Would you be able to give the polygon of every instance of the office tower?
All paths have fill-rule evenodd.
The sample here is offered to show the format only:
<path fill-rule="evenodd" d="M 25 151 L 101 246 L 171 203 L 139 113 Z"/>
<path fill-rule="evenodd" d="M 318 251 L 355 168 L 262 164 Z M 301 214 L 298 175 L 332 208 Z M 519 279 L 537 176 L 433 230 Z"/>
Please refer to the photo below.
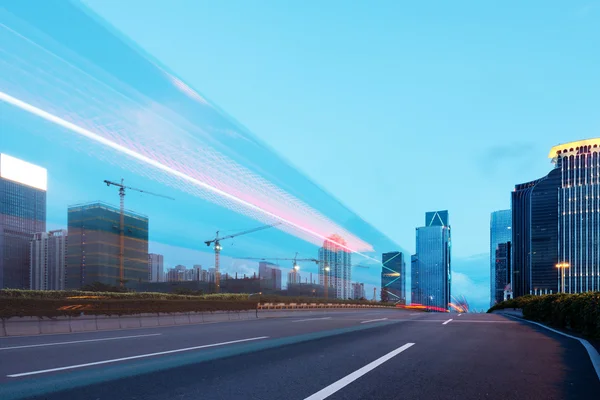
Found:
<path fill-rule="evenodd" d="M 352 298 L 356 300 L 358 300 L 366 298 L 366 296 L 364 287 L 364 283 L 354 282 L 356 283 L 352 283 L 352 291 L 353 295 Z"/>
<path fill-rule="evenodd" d="M 67 242 L 67 231 L 63 229 L 61 230 L 54 230 L 47 233 L 43 232 L 34 234 L 30 246 L 30 288 L 34 290 L 64 290 L 66 260 Z"/>
<path fill-rule="evenodd" d="M 421 288 L 420 281 L 420 277 L 418 263 L 418 259 L 416 254 L 411 255 L 411 304 L 423 304 L 423 292 Z"/>
<path fill-rule="evenodd" d="M 301 277 L 299 272 L 295 269 L 291 269 L 288 273 L 287 278 L 288 288 L 290 284 L 301 284 Z"/>
<path fill-rule="evenodd" d="M 494 271 L 493 282 L 495 290 L 491 301 L 493 305 L 504 300 L 504 292 L 511 283 L 512 268 L 511 263 L 511 242 L 509 241 L 505 243 L 498 243 L 498 244 L 494 253 L 495 257 L 494 262 L 495 262 Z"/>
<path fill-rule="evenodd" d="M 65 288 L 70 289 L 77 289 L 96 282 L 116 286 L 120 285 L 120 209 L 103 203 L 98 202 L 73 206 L 68 208 L 68 249 Z M 148 217 L 127 210 L 124 215 L 124 281 L 148 282 Z"/>
<path fill-rule="evenodd" d="M 569 143 L 552 148 L 549 155 L 560 174 L 560 184 L 558 192 L 558 251 L 556 263 L 566 269 L 554 268 L 553 274 L 554 282 L 561 286 L 561 273 L 565 273 L 565 287 L 559 289 L 568 293 L 578 293 L 590 291 L 600 291 L 600 138 Z"/>
<path fill-rule="evenodd" d="M 162 282 L 164 278 L 164 258 L 162 254 L 149 253 L 148 256 L 148 282 Z"/>
<path fill-rule="evenodd" d="M 214 267 L 212 267 L 208 269 L 207 278 L 207 282 L 215 282 L 216 270 Z"/>
<path fill-rule="evenodd" d="M 497 290 L 504 290 L 504 287 L 496 287 L 496 274 L 495 269 L 496 261 L 495 254 L 499 243 L 505 243 L 512 240 L 512 209 L 492 212 L 490 218 L 490 301 L 492 306 L 495 302 L 496 294 Z"/>
<path fill-rule="evenodd" d="M 512 289 L 515 297 L 531 294 L 555 293 L 558 289 L 556 265 L 558 261 L 558 191 L 561 180 L 561 172 L 558 167 L 549 172 L 547 176 L 530 182 L 516 185 L 512 195 L 512 264 L 513 274 L 511 282 Z"/>
<path fill-rule="evenodd" d="M 269 262 L 263 261 L 259 261 L 259 277 L 261 281 L 261 287 L 267 289 L 278 290 L 282 290 L 282 280 L 281 271 L 278 265 Z"/>
<path fill-rule="evenodd" d="M 4 154 L 0 154 L 0 289 L 5 288 L 26 289 L 30 288 L 30 260 L 30 243 L 35 233 L 46 232 L 46 205 L 47 171 L 43 168 Z"/>
<path fill-rule="evenodd" d="M 419 303 L 438 311 L 447 310 L 450 302 L 451 282 L 451 234 L 448 211 L 426 212 L 426 225 L 416 229 L 416 254 L 411 260 L 412 266 L 417 268 L 414 272 L 418 277 L 417 283 L 412 285 Z"/>
<path fill-rule="evenodd" d="M 319 284 L 335 288 L 336 298 L 343 299 L 348 299 L 352 297 L 351 266 L 351 253 L 343 247 L 347 244 L 339 235 L 333 235 L 327 239 L 319 250 Z"/>
<path fill-rule="evenodd" d="M 389 302 L 401 304 L 406 304 L 406 266 L 403 253 L 396 251 L 382 254 L 381 290 L 381 300 L 384 302 Z"/>

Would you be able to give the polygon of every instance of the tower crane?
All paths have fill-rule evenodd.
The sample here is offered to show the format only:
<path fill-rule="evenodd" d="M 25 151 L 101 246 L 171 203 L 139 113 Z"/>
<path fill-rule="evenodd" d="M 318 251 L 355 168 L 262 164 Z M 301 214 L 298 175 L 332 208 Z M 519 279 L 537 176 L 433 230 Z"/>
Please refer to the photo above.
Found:
<path fill-rule="evenodd" d="M 215 292 L 218 293 L 220 292 L 220 253 L 222 249 L 220 241 L 255 232 L 261 230 L 270 228 L 281 224 L 281 221 L 273 224 L 265 225 L 241 232 L 230 235 L 219 237 L 219 231 L 217 231 L 214 239 L 208 240 L 204 242 L 207 246 L 211 246 L 211 244 L 214 244 L 215 258 Z"/>
<path fill-rule="evenodd" d="M 142 193 L 164 198 L 174 200 L 174 198 L 155 193 L 140 189 L 127 186 L 123 185 L 124 181 L 125 180 L 121 179 L 120 183 L 107 180 L 104 180 L 107 186 L 114 186 L 119 187 L 120 205 L 120 213 L 119 236 L 120 243 L 119 248 L 119 276 L 120 286 L 123 287 L 124 285 L 124 231 L 124 212 L 125 214 L 124 208 L 125 190 L 133 190 Z"/>

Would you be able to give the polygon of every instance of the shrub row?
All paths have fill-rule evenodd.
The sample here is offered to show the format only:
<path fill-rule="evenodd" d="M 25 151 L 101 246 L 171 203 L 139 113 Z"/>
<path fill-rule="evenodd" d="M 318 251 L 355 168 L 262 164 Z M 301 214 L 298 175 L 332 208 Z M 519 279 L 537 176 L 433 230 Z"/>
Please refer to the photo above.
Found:
<path fill-rule="evenodd" d="M 578 294 L 554 294 L 538 296 L 525 296 L 499 303 L 493 306 L 488 312 L 501 309 L 510 308 L 517 308 L 522 309 L 524 318 L 544 323 L 559 328 L 571 330 L 593 337 L 600 337 L 600 292 L 589 292 Z"/>
<path fill-rule="evenodd" d="M 252 310 L 256 309 L 257 301 L 197 300 L 196 301 L 181 299 L 174 300 L 140 299 L 91 299 L 11 298 L 0 298 L 0 318 L 22 317 L 26 316 L 45 317 L 90 315 L 131 315 L 145 313 L 168 313 L 191 312 L 234 311 Z"/>
<path fill-rule="evenodd" d="M 72 297 L 90 296 L 95 296 L 114 299 L 138 299 L 171 300 L 214 300 L 237 301 L 248 299 L 248 294 L 240 294 L 226 293 L 198 295 L 183 295 L 152 292 L 103 292 L 73 291 L 29 290 L 5 289 L 0 291 L 0 300 L 6 298 L 39 299 L 64 299 Z"/>

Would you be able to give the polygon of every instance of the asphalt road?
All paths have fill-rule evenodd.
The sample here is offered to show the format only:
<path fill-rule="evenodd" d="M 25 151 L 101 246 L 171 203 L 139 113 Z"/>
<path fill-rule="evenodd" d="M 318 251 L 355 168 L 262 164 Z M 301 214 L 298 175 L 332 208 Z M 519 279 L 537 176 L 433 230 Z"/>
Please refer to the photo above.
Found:
<path fill-rule="evenodd" d="M 578 342 L 536 326 L 497 315 L 483 314 L 427 314 L 396 310 L 368 310 L 370 311 L 301 313 L 296 317 L 88 333 L 4 338 L 0 339 L 0 398 L 73 399 L 115 400 L 120 399 L 263 399 L 309 400 L 332 399 L 545 399 L 596 399 L 600 391 L 600 381 L 583 346 Z"/>

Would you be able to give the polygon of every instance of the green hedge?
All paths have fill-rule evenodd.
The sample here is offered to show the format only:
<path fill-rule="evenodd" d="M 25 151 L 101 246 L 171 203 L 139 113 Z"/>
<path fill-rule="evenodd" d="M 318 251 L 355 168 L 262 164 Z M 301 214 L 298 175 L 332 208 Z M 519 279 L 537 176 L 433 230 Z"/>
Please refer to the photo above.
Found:
<path fill-rule="evenodd" d="M 91 296 L 97 296 L 114 299 L 143 299 L 166 300 L 214 300 L 237 301 L 248 299 L 248 294 L 237 294 L 227 293 L 199 295 L 181 295 L 164 293 L 150 292 L 97 292 L 75 291 L 53 291 L 5 289 L 0 291 L 0 301 L 4 298 L 44 299 L 65 299 L 70 297 Z"/>
<path fill-rule="evenodd" d="M 488 312 L 501 309 L 512 308 L 522 309 L 524 318 L 544 323 L 559 328 L 571 330 L 593 337 L 600 337 L 600 292 L 589 292 L 578 294 L 554 294 L 538 296 L 529 295 L 499 303 L 493 306 Z"/>

